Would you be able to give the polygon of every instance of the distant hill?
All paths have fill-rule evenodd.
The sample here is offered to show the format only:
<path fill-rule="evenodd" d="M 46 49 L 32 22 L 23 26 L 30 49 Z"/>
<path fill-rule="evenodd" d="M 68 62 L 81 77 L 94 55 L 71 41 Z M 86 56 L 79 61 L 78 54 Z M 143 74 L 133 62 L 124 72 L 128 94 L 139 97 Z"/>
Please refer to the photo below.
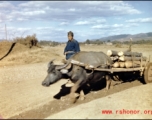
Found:
<path fill-rule="evenodd" d="M 123 34 L 110 36 L 97 39 L 103 41 L 109 41 L 107 40 L 113 41 L 117 40 L 118 41 L 126 41 L 130 40 L 131 37 L 133 41 L 138 40 L 144 40 L 142 39 L 147 40 L 152 40 L 152 32 L 147 32 L 149 33 L 141 33 L 132 35 L 130 34 Z"/>

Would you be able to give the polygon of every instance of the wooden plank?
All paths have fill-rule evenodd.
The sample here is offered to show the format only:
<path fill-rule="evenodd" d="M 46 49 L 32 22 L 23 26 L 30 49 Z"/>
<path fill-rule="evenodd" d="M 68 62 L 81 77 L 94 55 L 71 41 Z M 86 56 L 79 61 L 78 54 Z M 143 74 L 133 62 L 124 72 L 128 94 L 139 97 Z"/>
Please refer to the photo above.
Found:
<path fill-rule="evenodd" d="M 143 67 L 137 67 L 135 68 L 110 68 L 112 69 L 104 68 L 91 68 L 94 69 L 96 71 L 110 72 L 112 73 L 115 72 L 127 72 L 131 71 L 129 72 L 134 71 L 141 71 L 145 68 Z M 87 66 L 83 63 L 81 63 L 78 61 L 73 60 L 72 62 L 71 60 L 71 63 L 81 66 Z M 94 66 L 89 66 L 92 67 Z"/>
<path fill-rule="evenodd" d="M 127 72 L 136 71 L 140 71 L 144 69 L 144 67 L 140 68 L 142 67 L 139 67 L 135 68 L 117 68 L 105 69 L 95 68 L 94 70 L 98 71 L 109 72 L 113 73 L 114 72 Z"/>
<path fill-rule="evenodd" d="M 132 57 L 126 56 L 123 56 L 119 57 L 119 60 L 122 61 L 132 61 L 132 60 L 136 61 L 140 61 L 141 59 L 141 57 Z M 147 60 L 147 57 L 142 57 L 142 60 L 145 61 Z"/>
<path fill-rule="evenodd" d="M 123 52 L 122 51 L 118 52 L 118 55 L 121 56 L 130 56 L 141 57 L 142 55 L 142 53 L 134 52 Z"/>

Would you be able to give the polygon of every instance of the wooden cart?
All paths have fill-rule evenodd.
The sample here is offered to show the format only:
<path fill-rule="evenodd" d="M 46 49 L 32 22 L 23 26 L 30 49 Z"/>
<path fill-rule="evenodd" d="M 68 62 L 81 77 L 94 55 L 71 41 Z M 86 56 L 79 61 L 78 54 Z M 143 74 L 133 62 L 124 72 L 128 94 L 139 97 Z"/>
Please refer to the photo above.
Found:
<path fill-rule="evenodd" d="M 71 63 L 74 64 L 85 67 L 87 69 L 94 71 L 101 71 L 108 72 L 112 74 L 115 72 L 132 72 L 139 71 L 141 77 L 142 76 L 144 78 L 144 82 L 147 83 L 151 83 L 152 81 L 152 62 L 150 62 L 150 56 L 148 61 L 146 61 L 146 64 L 143 68 L 142 65 L 140 67 L 128 68 L 115 68 L 111 66 L 108 66 L 107 64 L 108 68 L 102 67 L 95 68 L 93 65 L 89 65 L 84 63 L 78 62 L 80 61 L 71 60 Z M 142 62 L 142 57 L 141 59 L 141 64 Z M 102 65 L 105 66 L 106 66 L 106 65 Z"/>

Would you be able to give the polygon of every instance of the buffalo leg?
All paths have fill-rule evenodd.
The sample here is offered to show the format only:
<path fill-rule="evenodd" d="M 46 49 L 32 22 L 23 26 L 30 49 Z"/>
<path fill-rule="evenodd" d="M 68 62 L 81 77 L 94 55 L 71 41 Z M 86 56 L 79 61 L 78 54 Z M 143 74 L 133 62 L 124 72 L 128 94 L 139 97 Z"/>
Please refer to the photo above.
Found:
<path fill-rule="evenodd" d="M 107 91 L 110 87 L 111 83 L 111 76 L 110 75 L 106 75 L 106 89 Z"/>
<path fill-rule="evenodd" d="M 73 85 L 75 86 L 72 86 L 70 94 L 71 99 L 71 103 L 75 103 L 76 101 L 75 93 L 78 89 L 80 86 L 81 85 L 82 85 L 83 80 L 79 80 Z"/>
<path fill-rule="evenodd" d="M 71 89 L 70 96 L 71 99 L 71 103 L 75 103 L 76 102 L 76 98 L 75 93 L 76 91 L 79 87 L 79 80 Z"/>
<path fill-rule="evenodd" d="M 85 99 L 84 91 L 82 89 L 80 92 L 80 98 L 78 99 L 83 100 Z"/>

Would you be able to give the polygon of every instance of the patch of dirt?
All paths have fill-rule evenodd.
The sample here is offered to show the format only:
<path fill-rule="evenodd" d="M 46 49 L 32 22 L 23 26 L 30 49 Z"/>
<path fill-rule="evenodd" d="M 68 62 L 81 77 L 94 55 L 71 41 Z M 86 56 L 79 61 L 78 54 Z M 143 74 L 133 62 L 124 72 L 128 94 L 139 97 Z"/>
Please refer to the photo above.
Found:
<path fill-rule="evenodd" d="M 56 58 L 56 60 L 59 60 L 64 57 L 61 51 L 63 51 L 62 49 L 58 50 L 58 46 L 57 48 L 52 47 L 48 47 L 44 46 L 41 48 L 40 48 L 33 46 L 31 49 L 26 46 L 19 43 L 16 43 L 13 47 L 11 51 L 10 50 L 13 43 L 12 42 L 4 41 L 5 42 L 0 42 L 0 67 L 7 66 L 21 65 L 26 64 L 37 63 L 50 61 L 51 59 Z"/>
<path fill-rule="evenodd" d="M 45 102 L 47 103 L 40 105 L 42 106 L 35 107 L 35 108 L 28 111 L 26 111 L 19 115 L 12 116 L 11 119 L 22 119 L 26 118 L 37 119 L 42 119 L 59 112 L 78 105 L 89 102 L 93 100 L 107 96 L 111 94 L 112 94 L 128 89 L 133 87 L 142 85 L 142 83 L 136 80 L 136 81 L 129 82 L 121 84 L 115 86 L 107 92 L 105 92 L 101 87 L 101 90 L 96 91 L 96 90 L 87 94 L 86 95 L 86 99 L 83 101 L 78 100 L 75 104 L 70 104 L 70 100 L 67 94 L 63 99 L 59 99 L 61 96 L 66 94 L 70 92 L 70 88 L 65 88 L 65 85 L 63 84 L 61 89 L 59 93 L 61 95 L 57 94 L 53 97 L 56 97 L 56 100 Z M 98 84 L 102 86 L 102 82 Z"/>
<path fill-rule="evenodd" d="M 151 83 L 143 85 L 134 87 L 133 87 L 129 89 L 118 92 L 114 94 L 99 98 L 86 103 L 84 103 L 82 104 L 57 113 L 50 116 L 44 119 L 61 119 L 59 118 L 66 119 L 112 119 L 134 119 L 132 118 L 139 119 L 151 119 L 152 112 L 151 107 L 152 109 L 152 102 L 151 100 L 152 96 L 151 91 L 152 93 L 151 85 L 152 87 L 152 83 Z M 106 112 L 104 111 L 109 111 L 109 114 L 105 114 Z M 128 112 L 131 111 L 133 112 Z"/>

